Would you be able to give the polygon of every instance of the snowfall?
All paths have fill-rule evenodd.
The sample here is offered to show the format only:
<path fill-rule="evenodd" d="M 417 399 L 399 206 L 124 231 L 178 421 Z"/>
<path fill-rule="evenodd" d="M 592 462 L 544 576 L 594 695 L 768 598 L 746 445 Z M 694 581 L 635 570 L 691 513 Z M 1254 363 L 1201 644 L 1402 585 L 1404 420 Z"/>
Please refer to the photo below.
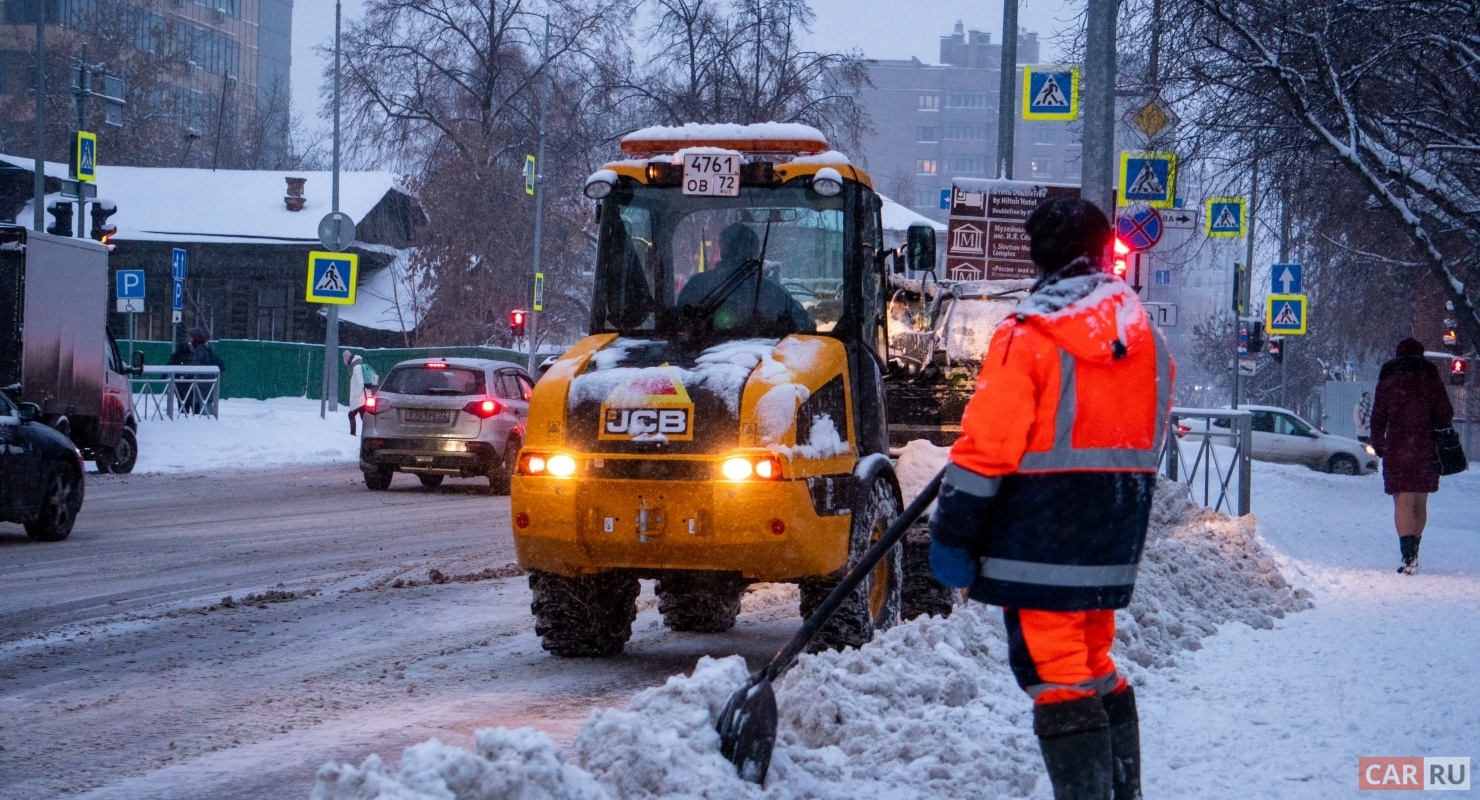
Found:
<path fill-rule="evenodd" d="M 1147 797 L 1316 798 L 1355 796 L 1361 756 L 1462 756 L 1480 764 L 1480 685 L 1473 670 L 1480 620 L 1480 469 L 1446 479 L 1432 498 L 1418 576 L 1397 576 L 1398 548 L 1380 476 L 1338 477 L 1295 466 L 1254 463 L 1252 515 L 1236 519 L 1199 507 L 1175 484 L 1160 485 L 1135 598 L 1120 616 L 1114 658 L 1139 692 Z M 1051 798 L 1032 734 L 1030 704 L 1011 679 L 999 611 L 971 603 L 947 618 L 923 618 L 892 628 L 861 649 L 804 656 L 777 686 L 781 730 L 766 786 L 743 783 L 719 753 L 713 719 L 748 671 L 740 658 L 700 659 L 691 672 L 636 694 L 625 708 L 597 708 L 567 748 L 534 728 L 479 730 L 471 750 L 427 740 L 389 762 L 372 753 L 356 764 L 327 764 L 303 781 L 316 800 L 493 800 L 497 798 Z M 200 471 L 311 462 L 354 462 L 357 443 L 341 413 L 320 420 L 317 400 L 222 400 L 219 418 L 144 422 L 139 472 Z M 944 460 L 945 451 L 917 441 L 903 451 L 898 468 L 906 493 L 915 492 Z"/>

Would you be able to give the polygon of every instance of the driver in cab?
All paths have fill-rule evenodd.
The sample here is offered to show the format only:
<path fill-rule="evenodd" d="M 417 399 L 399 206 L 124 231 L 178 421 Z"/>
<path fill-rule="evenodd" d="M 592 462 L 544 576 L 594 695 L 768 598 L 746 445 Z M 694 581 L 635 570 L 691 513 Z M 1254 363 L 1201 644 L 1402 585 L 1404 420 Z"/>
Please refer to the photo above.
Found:
<path fill-rule="evenodd" d="M 815 326 L 809 314 L 781 285 L 763 275 L 763 264 L 759 264 L 762 248 L 760 239 L 748 225 L 736 222 L 727 226 L 720 234 L 721 259 L 710 269 L 693 275 L 685 283 L 679 295 L 677 304 L 680 309 L 697 308 L 717 303 L 710 317 L 715 331 L 733 331 L 752 327 L 757 335 L 783 336 L 795 333 L 815 333 Z M 747 268 L 751 271 L 741 279 L 735 272 Z"/>

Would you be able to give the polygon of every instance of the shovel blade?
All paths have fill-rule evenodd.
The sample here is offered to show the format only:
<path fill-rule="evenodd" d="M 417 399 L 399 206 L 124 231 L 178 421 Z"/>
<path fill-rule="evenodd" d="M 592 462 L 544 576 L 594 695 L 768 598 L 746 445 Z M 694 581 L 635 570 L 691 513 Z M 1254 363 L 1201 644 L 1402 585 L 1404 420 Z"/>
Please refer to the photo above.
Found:
<path fill-rule="evenodd" d="M 769 678 L 761 677 L 759 681 L 750 681 L 728 699 L 716 726 L 720 737 L 721 754 L 733 764 L 742 779 L 758 784 L 764 784 L 774 747 L 777 729 L 777 703 Z"/>

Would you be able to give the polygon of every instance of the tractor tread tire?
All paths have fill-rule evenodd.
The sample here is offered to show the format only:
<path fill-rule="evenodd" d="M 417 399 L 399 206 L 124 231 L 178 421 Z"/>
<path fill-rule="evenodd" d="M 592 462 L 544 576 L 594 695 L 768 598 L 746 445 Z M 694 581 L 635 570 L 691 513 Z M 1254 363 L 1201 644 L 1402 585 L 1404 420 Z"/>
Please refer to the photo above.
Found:
<path fill-rule="evenodd" d="M 704 633 L 722 633 L 732 628 L 741 609 L 741 600 L 748 583 L 741 574 L 730 572 L 696 572 L 669 573 L 658 580 L 655 589 L 658 600 L 658 608 L 667 627 L 674 631 Z"/>
<path fill-rule="evenodd" d="M 927 522 L 919 522 L 908 530 L 903 544 L 902 565 L 903 577 L 901 617 L 905 620 L 911 620 L 921 616 L 934 615 L 948 618 L 954 607 L 954 594 L 951 589 L 935 579 L 929 563 L 929 551 L 930 541 Z"/>
<path fill-rule="evenodd" d="M 808 652 L 859 647 L 871 641 L 875 633 L 892 627 L 900 619 L 901 589 L 901 548 L 895 546 L 886 558 L 890 580 L 880 612 L 876 617 L 870 613 L 869 598 L 876 573 L 867 577 L 843 603 L 808 645 Z M 875 477 L 871 482 L 860 487 L 859 501 L 855 504 L 850 534 L 848 565 L 842 572 L 827 578 L 806 578 L 799 582 L 801 615 L 805 618 L 823 602 L 840 580 L 844 572 L 858 562 L 885 526 L 901 513 L 899 499 L 891 483 L 883 477 Z"/>
<path fill-rule="evenodd" d="M 528 576 L 533 599 L 530 607 L 536 620 L 535 633 L 541 637 L 543 649 L 559 657 L 605 657 L 620 654 L 631 635 L 636 613 L 636 600 L 640 590 L 638 578 L 621 573 L 610 572 L 574 577 L 534 570 Z"/>

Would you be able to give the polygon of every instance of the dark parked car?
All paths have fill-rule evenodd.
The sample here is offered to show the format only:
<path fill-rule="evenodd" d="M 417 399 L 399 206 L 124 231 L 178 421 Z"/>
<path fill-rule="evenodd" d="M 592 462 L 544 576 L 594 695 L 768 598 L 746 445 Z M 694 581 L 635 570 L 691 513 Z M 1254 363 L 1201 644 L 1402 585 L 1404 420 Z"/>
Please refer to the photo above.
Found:
<path fill-rule="evenodd" d="M 61 541 L 70 534 L 83 501 L 84 491 L 84 464 L 81 454 L 67 437 L 37 420 L 41 410 L 33 404 L 23 403 L 18 406 L 0 392 L 0 522 L 22 522 L 30 538 L 41 541 Z"/>

